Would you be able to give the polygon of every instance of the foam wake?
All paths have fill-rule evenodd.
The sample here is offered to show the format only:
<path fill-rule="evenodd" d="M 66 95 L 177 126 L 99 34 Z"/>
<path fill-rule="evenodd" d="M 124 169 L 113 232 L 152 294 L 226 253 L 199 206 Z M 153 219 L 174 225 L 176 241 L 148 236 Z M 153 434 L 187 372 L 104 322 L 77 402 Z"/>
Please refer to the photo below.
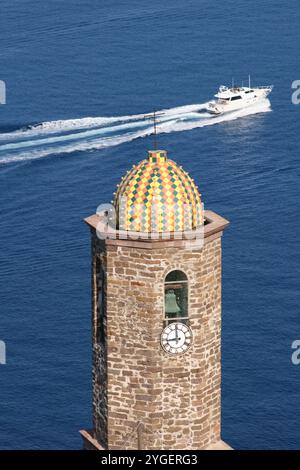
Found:
<path fill-rule="evenodd" d="M 67 154 L 75 152 L 98 150 L 107 147 L 119 145 L 132 140 L 150 135 L 153 130 L 152 120 L 141 115 L 110 117 L 89 117 L 81 119 L 52 121 L 43 123 L 9 133 L 0 134 L 0 165 L 9 163 L 46 157 L 52 155 Z M 157 126 L 157 133 L 179 132 L 233 120 L 258 113 L 270 111 L 270 103 L 267 98 L 259 104 L 221 116 L 216 117 L 209 115 L 206 111 L 207 103 L 184 106 L 159 111 L 159 122 Z"/>

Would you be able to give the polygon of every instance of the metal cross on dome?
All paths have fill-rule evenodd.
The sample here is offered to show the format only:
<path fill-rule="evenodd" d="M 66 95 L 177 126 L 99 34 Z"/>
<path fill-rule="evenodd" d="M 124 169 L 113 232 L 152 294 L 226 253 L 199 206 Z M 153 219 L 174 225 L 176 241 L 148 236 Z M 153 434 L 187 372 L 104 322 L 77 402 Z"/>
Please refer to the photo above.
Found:
<path fill-rule="evenodd" d="M 146 119 L 150 119 L 153 120 L 154 132 L 153 130 L 154 142 L 154 150 L 157 150 L 157 116 L 162 116 L 162 113 L 159 114 L 154 110 L 152 114 L 144 115 L 145 120 Z"/>

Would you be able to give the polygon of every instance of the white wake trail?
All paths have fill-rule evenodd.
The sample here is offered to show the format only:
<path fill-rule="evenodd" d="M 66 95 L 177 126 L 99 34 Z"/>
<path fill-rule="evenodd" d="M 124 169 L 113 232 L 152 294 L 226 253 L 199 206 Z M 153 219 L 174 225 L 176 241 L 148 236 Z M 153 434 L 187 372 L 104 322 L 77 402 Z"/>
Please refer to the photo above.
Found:
<path fill-rule="evenodd" d="M 81 140 L 96 136 L 98 137 L 102 135 L 111 133 L 112 132 L 116 132 L 129 131 L 138 127 L 137 123 L 130 123 L 126 124 L 113 127 L 109 127 L 85 131 L 72 134 L 41 138 L 40 139 L 20 141 L 0 145 L 0 151 L 7 150 L 14 150 L 16 149 L 33 147 L 58 143 L 63 143 L 76 140 Z M 142 124 L 148 123 L 148 125 L 152 125 L 150 121 L 146 121 Z"/>
<path fill-rule="evenodd" d="M 45 135 L 54 134 L 91 128 L 101 127 L 120 123 L 129 123 L 133 121 L 140 122 L 145 120 L 145 114 L 113 117 L 89 117 L 78 119 L 61 120 L 53 121 L 48 121 L 35 125 L 29 127 L 25 129 L 21 129 L 8 133 L 0 134 L 0 141 L 7 140 L 12 140 L 21 138 L 25 139 Z M 160 119 L 167 118 L 171 116 L 188 114 L 189 113 L 198 111 L 206 108 L 207 103 L 198 104 L 176 107 L 162 110 L 157 112 Z"/>
<path fill-rule="evenodd" d="M 195 121 L 190 122 L 178 120 L 174 123 L 168 123 L 168 122 L 158 125 L 158 132 L 163 133 L 175 132 L 182 131 L 191 130 L 196 128 L 200 128 L 225 122 L 237 120 L 237 119 L 261 113 L 270 112 L 271 108 L 270 102 L 267 98 L 266 100 L 256 105 L 246 108 L 239 110 L 234 111 L 227 114 L 222 115 L 213 117 L 211 116 L 206 119 L 202 119 Z"/>
<path fill-rule="evenodd" d="M 9 163 L 32 160 L 38 159 L 52 155 L 68 154 L 76 152 L 84 151 L 88 151 L 99 150 L 105 148 L 119 145 L 123 143 L 129 142 L 138 138 L 145 137 L 152 134 L 152 128 L 149 128 L 148 131 L 142 131 L 124 135 L 125 136 L 109 137 L 95 140 L 92 142 L 83 142 L 65 146 L 59 147 L 48 147 L 47 149 L 35 150 L 31 151 L 29 156 L 28 152 L 21 152 L 16 155 L 12 156 L 11 155 L 0 158 L 0 165 Z"/>
<path fill-rule="evenodd" d="M 113 118 L 88 118 L 64 121 L 56 121 L 45 123 L 30 129 L 16 131 L 10 134 L 0 135 L 0 139 L 3 143 L 0 147 L 0 165 L 27 160 L 32 160 L 53 155 L 68 154 L 83 151 L 93 151 L 117 145 L 150 135 L 153 131 L 153 123 L 151 119 L 146 119 L 142 115 L 125 116 Z M 254 114 L 271 111 L 270 103 L 268 98 L 259 104 L 220 116 L 214 117 L 205 112 L 206 104 L 198 104 L 178 107 L 158 112 L 159 116 L 159 122 L 157 126 L 157 133 L 165 133 L 185 131 L 234 120 Z"/>

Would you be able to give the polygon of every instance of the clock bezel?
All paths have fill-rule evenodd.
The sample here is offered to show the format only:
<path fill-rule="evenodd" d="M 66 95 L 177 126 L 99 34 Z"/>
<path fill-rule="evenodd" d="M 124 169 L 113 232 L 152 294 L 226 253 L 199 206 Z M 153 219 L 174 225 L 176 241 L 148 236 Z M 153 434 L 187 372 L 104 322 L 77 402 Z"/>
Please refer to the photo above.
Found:
<path fill-rule="evenodd" d="M 176 321 L 168 323 L 163 329 L 160 336 L 160 341 L 161 347 L 164 352 L 170 356 L 175 357 L 180 356 L 186 353 L 191 348 L 193 341 L 193 334 L 191 329 L 190 326 L 182 322 L 174 322 Z M 185 350 L 181 351 L 177 351 L 173 352 L 169 350 L 169 351 L 165 349 L 165 345 L 163 343 L 163 335 L 170 326 L 175 324 L 184 326 L 187 330 L 184 334 L 186 334 L 186 332 L 189 332 L 190 336 L 189 338 L 190 340 L 189 344 L 187 346 L 186 342 L 184 343 L 187 347 Z M 169 342 L 165 343 L 168 344 L 168 343 Z"/>

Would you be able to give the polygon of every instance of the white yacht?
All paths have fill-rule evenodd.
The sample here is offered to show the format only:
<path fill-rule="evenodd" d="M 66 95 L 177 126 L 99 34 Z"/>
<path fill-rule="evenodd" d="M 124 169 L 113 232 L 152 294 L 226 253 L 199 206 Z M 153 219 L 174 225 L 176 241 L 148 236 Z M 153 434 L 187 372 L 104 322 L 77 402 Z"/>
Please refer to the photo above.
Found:
<path fill-rule="evenodd" d="M 267 86 L 251 87 L 250 80 L 249 78 L 249 87 L 237 87 L 233 86 L 229 88 L 225 86 L 221 85 L 218 92 L 215 96 L 216 100 L 210 101 L 207 109 L 209 113 L 215 115 L 215 116 L 247 107 L 255 104 L 265 99 L 271 92 L 273 88 L 273 85 Z"/>

